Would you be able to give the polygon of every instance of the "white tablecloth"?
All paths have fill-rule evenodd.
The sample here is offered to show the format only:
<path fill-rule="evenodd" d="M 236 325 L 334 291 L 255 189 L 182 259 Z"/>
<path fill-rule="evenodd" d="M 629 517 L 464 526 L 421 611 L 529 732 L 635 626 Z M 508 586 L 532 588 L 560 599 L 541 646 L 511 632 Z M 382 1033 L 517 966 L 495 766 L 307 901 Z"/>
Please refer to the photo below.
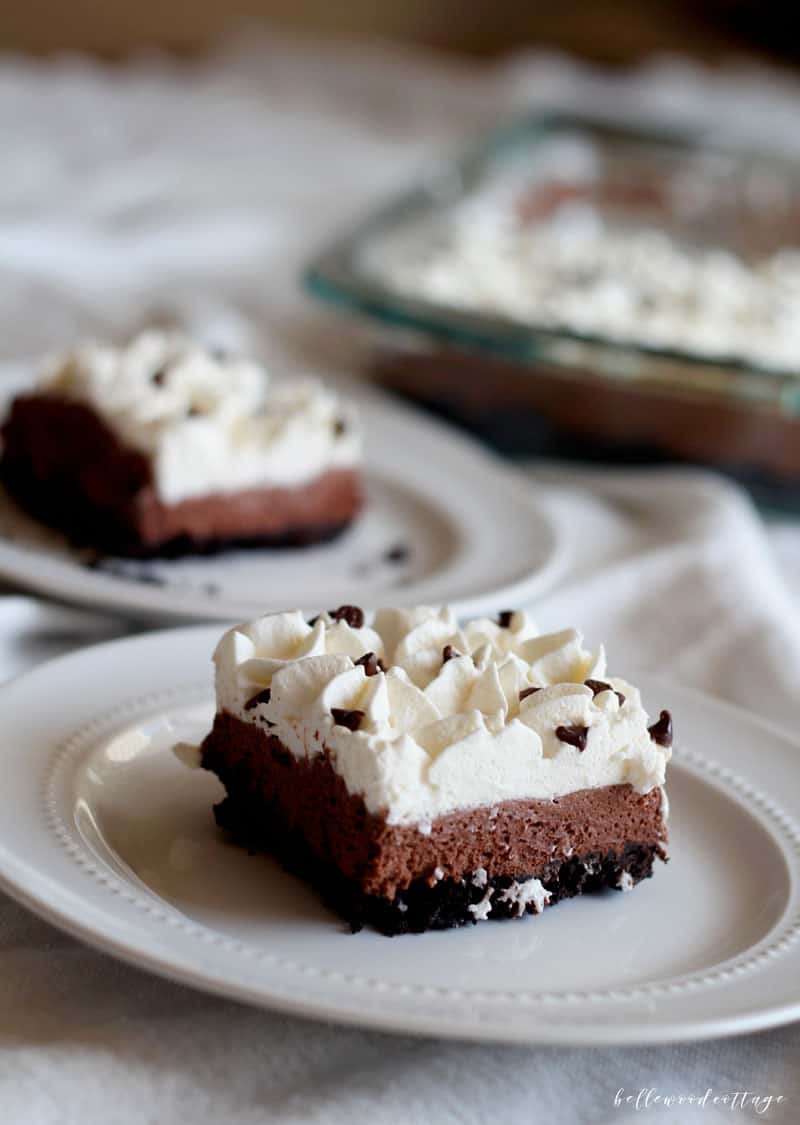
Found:
<path fill-rule="evenodd" d="M 89 331 L 125 334 L 153 317 L 180 321 L 221 343 L 258 350 L 278 368 L 351 368 L 363 354 L 365 333 L 343 319 L 321 312 L 298 294 L 294 275 L 311 248 L 438 150 L 525 103 L 624 107 L 650 116 L 698 118 L 800 150 L 800 86 L 760 73 L 703 74 L 673 60 L 620 79 L 589 71 L 552 56 L 519 57 L 483 71 L 413 55 L 348 47 L 321 49 L 249 35 L 204 64 L 173 64 L 154 57 L 117 71 L 73 58 L 38 64 L 11 58 L 0 61 L 0 142 L 5 159 L 0 189 L 0 357 L 23 357 Z M 800 1027 L 754 1036 L 668 1048 L 593 1050 L 529 1049 L 443 1043 L 341 1029 L 256 1011 L 164 983 L 86 949 L 0 895 L 0 1123 L 37 1123 L 300 1122 L 616 1122 L 642 1114 L 646 1121 L 800 1120 Z M 766 528 L 741 492 L 710 474 L 684 471 L 570 473 L 538 469 L 530 484 L 545 491 L 572 544 L 566 581 L 535 610 L 544 628 L 578 622 L 592 640 L 605 639 L 615 666 L 651 666 L 794 728 L 800 699 L 800 530 L 787 522 Z M 9 594 L 0 598 L 0 676 L 7 677 L 54 654 L 122 631 L 121 622 Z M 615 1107 L 617 1090 L 700 1095 L 708 1088 L 784 1096 L 770 1111 Z"/>

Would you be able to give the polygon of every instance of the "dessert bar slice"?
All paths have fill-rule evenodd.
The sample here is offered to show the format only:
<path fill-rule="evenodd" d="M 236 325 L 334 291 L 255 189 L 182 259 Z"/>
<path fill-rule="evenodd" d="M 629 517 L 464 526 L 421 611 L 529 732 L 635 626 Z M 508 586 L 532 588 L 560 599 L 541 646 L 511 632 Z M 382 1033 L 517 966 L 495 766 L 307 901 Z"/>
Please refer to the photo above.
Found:
<path fill-rule="evenodd" d="M 361 439 L 356 419 L 335 394 L 312 379 L 273 383 L 256 363 L 211 352 L 178 335 L 146 331 L 122 349 L 88 344 L 55 361 L 34 391 L 16 397 L 4 425 L 0 478 L 18 503 L 38 519 L 65 532 L 74 542 L 110 553 L 139 556 L 204 552 L 237 543 L 305 544 L 329 538 L 350 524 L 363 503 L 359 473 Z"/>
<path fill-rule="evenodd" d="M 666 858 L 666 799 L 662 788 L 672 740 L 672 723 L 666 710 L 650 724 L 636 687 L 606 675 L 603 649 L 588 653 L 576 629 L 541 635 L 522 611 L 460 624 L 448 609 L 379 610 L 369 624 L 359 607 L 344 606 L 307 622 L 299 611 L 267 616 L 226 632 L 215 651 L 217 708 L 213 728 L 200 749 L 200 763 L 219 777 L 228 794 L 215 810 L 219 824 L 252 849 L 264 849 L 315 885 L 328 903 L 356 929 L 366 923 L 389 935 L 539 913 L 563 898 L 604 887 L 628 890 L 652 873 L 655 857 Z"/>

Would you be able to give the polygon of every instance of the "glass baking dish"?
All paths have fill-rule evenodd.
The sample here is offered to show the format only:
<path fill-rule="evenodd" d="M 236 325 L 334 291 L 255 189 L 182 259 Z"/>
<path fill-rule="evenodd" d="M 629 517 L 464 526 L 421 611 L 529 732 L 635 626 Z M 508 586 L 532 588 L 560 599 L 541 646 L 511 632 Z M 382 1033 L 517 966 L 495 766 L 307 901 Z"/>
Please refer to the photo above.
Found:
<path fill-rule="evenodd" d="M 437 163 L 416 187 L 398 197 L 321 255 L 305 275 L 312 292 L 389 326 L 416 330 L 416 352 L 406 352 L 406 380 L 396 359 L 382 369 L 395 387 L 440 406 L 449 398 L 452 414 L 464 379 L 489 413 L 509 381 L 515 385 L 514 416 L 527 405 L 537 420 L 536 435 L 553 430 L 544 447 L 538 438 L 527 451 L 645 460 L 671 458 L 717 464 L 755 483 L 770 500 L 800 507 L 800 168 L 791 161 L 712 145 L 700 134 L 657 133 L 606 121 L 549 114 L 527 117 L 499 130 L 458 158 Z"/>

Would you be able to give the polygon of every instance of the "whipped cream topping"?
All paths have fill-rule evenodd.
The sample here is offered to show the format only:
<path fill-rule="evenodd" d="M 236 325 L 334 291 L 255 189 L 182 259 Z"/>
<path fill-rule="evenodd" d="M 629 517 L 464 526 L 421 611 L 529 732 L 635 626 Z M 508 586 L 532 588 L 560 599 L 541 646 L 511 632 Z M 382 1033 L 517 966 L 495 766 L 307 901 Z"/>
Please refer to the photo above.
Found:
<path fill-rule="evenodd" d="M 300 610 L 263 617 L 225 632 L 215 652 L 217 708 L 276 735 L 298 759 L 326 752 L 351 793 L 361 795 L 369 812 L 385 816 L 389 824 L 416 824 L 425 832 L 434 818 L 456 810 L 516 799 L 546 799 L 587 788 L 629 783 L 641 794 L 662 785 L 671 749 L 652 740 L 638 690 L 624 680 L 606 677 L 604 650 L 588 651 L 577 629 L 541 635 L 525 612 L 502 614 L 497 622 L 483 617 L 460 625 L 450 608 L 381 609 L 369 624 L 354 606 L 306 622 Z"/>
<path fill-rule="evenodd" d="M 780 371 L 796 372 L 800 340 L 800 248 L 791 245 L 753 258 L 676 237 L 655 222 L 614 226 L 592 202 L 572 198 L 531 224 L 520 218 L 517 181 L 511 187 L 471 197 L 441 218 L 437 225 L 385 237 L 364 254 L 363 269 L 400 293 L 459 309 L 504 316 L 528 324 L 655 349 L 673 349 L 711 360 L 737 359 Z"/>
<path fill-rule="evenodd" d="M 244 359 L 214 353 L 178 334 L 147 330 L 123 348 L 89 342 L 52 361 L 39 384 L 38 392 L 78 401 L 94 409 L 124 444 L 150 457 L 157 491 L 163 502 L 174 503 L 193 497 L 260 487 L 290 487 L 304 484 L 329 469 L 356 466 L 361 456 L 361 436 L 352 409 L 315 379 L 302 379 L 274 383 L 260 364 Z"/>

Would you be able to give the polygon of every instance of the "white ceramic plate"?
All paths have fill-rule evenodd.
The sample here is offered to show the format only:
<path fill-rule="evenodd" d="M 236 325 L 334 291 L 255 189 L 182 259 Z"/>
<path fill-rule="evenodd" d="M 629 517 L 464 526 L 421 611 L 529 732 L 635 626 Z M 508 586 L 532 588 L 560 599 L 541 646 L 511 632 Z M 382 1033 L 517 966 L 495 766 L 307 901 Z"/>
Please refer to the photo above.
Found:
<path fill-rule="evenodd" d="M 141 562 L 107 558 L 98 569 L 88 566 L 89 554 L 71 549 L 63 539 L 23 515 L 0 489 L 0 577 L 54 598 L 109 609 L 131 617 L 152 621 L 236 620 L 302 605 L 314 612 L 344 603 L 405 605 L 447 602 L 466 615 L 528 602 L 552 583 L 560 568 L 562 550 L 555 525 L 531 487 L 471 439 L 370 389 L 348 387 L 361 412 L 366 434 L 367 509 L 351 529 L 333 543 L 297 549 L 235 551 L 207 558 Z"/>
<path fill-rule="evenodd" d="M 737 710 L 674 686 L 642 680 L 649 708 L 671 707 L 680 737 L 671 772 L 671 862 L 629 895 L 612 892 L 560 904 L 542 916 L 390 940 L 368 930 L 352 936 L 304 884 L 281 871 L 269 858 L 249 855 L 218 837 L 210 810 L 221 791 L 215 777 L 182 767 L 168 749 L 175 739 L 202 737 L 214 712 L 209 657 L 219 627 L 196 627 L 118 641 L 59 659 L 8 685 L 0 693 L 0 885 L 56 925 L 128 961 L 194 986 L 264 1006 L 356 1024 L 423 1034 L 530 1043 L 637 1043 L 726 1034 L 771 1026 L 800 1017 L 800 745 Z"/>

